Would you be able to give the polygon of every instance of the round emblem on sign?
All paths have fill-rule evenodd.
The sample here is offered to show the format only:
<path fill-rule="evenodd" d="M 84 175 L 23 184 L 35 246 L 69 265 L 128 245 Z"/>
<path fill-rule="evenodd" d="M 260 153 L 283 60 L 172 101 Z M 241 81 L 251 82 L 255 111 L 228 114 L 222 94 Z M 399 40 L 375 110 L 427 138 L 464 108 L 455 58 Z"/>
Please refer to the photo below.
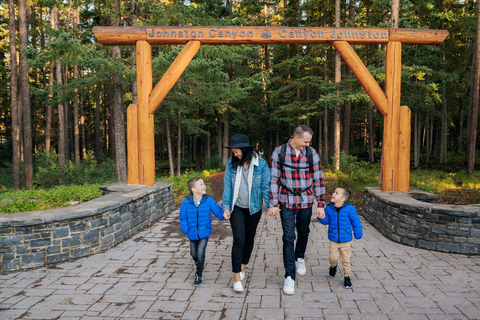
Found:
<path fill-rule="evenodd" d="M 261 36 L 263 38 L 268 38 L 272 37 L 271 33 L 269 33 L 271 32 L 267 30 L 263 32 Z"/>

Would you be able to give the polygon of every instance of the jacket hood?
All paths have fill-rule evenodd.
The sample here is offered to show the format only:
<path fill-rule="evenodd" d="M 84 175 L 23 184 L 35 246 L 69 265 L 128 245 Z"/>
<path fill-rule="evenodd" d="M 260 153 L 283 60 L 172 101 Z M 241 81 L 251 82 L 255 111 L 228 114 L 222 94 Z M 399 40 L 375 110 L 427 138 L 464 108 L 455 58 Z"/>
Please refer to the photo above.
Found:
<path fill-rule="evenodd" d="M 341 208 L 342 208 L 348 205 L 351 205 L 350 202 L 349 203 L 348 201 L 344 203 Z M 326 206 L 331 206 L 333 208 L 335 207 L 335 203 L 331 202 Z"/>
<path fill-rule="evenodd" d="M 187 196 L 186 198 L 193 204 L 194 204 L 194 198 L 192 193 L 190 192 Z M 204 194 L 201 199 L 200 202 L 201 203 L 205 201 L 206 201 L 206 200 L 209 196 L 206 194 Z"/>

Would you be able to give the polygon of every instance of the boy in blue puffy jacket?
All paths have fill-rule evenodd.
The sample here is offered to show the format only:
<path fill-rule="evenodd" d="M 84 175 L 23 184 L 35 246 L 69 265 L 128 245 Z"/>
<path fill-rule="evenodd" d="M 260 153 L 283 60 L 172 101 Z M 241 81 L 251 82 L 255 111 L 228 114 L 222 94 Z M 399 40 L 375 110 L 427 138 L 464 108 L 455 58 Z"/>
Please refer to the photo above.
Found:
<path fill-rule="evenodd" d="M 203 282 L 202 276 L 205 260 L 205 253 L 208 239 L 211 234 L 211 213 L 221 220 L 225 220 L 222 208 L 217 204 L 215 200 L 206 194 L 206 187 L 202 178 L 194 178 L 188 181 L 188 188 L 190 193 L 182 203 L 180 209 L 180 224 L 182 233 L 187 234 L 190 241 L 190 253 L 196 264 L 196 272 L 194 286 L 200 286 Z"/>
<path fill-rule="evenodd" d="M 334 277 L 337 271 L 338 259 L 340 256 L 344 271 L 344 288 L 353 288 L 350 277 L 351 273 L 351 263 L 350 265 L 352 233 L 353 232 L 355 239 L 360 239 L 363 235 L 363 231 L 360 219 L 358 215 L 355 207 L 348 202 L 351 196 L 351 192 L 345 187 L 339 186 L 332 195 L 331 202 L 325 207 L 325 218 L 317 216 L 317 219 L 324 225 L 329 225 L 328 232 L 328 237 L 330 241 L 329 250 L 329 258 L 330 266 L 329 273 L 330 277 Z"/>

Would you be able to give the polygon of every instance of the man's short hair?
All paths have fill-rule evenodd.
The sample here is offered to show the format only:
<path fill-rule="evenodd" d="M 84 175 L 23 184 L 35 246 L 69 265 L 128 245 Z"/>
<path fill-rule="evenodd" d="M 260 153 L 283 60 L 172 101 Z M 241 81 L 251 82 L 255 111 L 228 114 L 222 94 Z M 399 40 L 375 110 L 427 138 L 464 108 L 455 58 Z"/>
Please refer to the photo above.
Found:
<path fill-rule="evenodd" d="M 350 200 L 351 196 L 351 192 L 347 187 L 341 186 L 336 187 L 342 189 L 343 189 L 343 194 L 346 200 L 344 201 L 347 202 Z"/>
<path fill-rule="evenodd" d="M 195 186 L 196 182 L 200 181 L 201 180 L 203 179 L 199 177 L 197 177 L 190 179 L 188 182 L 188 189 L 191 193 L 192 191 L 192 190 Z"/>
<path fill-rule="evenodd" d="M 313 131 L 309 126 L 303 125 L 298 125 L 294 130 L 294 135 L 297 136 L 302 137 L 302 135 L 306 132 L 313 136 L 314 132 Z"/>

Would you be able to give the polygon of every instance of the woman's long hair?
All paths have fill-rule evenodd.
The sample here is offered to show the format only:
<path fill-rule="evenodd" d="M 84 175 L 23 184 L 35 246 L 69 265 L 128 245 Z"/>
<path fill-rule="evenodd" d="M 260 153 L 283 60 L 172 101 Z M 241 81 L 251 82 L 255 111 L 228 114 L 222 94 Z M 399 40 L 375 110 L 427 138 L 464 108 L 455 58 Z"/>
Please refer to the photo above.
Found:
<path fill-rule="evenodd" d="M 247 147 L 243 148 L 238 148 L 241 150 L 242 154 L 242 158 L 240 159 L 233 155 L 232 158 L 232 168 L 236 169 L 239 165 L 250 164 L 252 159 L 254 156 L 258 156 L 258 151 L 256 150 L 252 147 Z"/>

